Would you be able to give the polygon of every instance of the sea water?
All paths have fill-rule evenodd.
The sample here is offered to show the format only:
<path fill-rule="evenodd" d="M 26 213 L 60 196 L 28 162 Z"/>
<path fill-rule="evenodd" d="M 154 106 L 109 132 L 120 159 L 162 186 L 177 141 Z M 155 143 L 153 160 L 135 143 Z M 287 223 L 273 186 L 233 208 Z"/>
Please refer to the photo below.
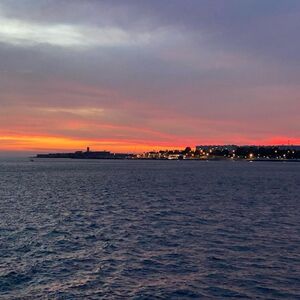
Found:
<path fill-rule="evenodd" d="M 272 163 L 176 161 L 110 160 L 36 160 L 0 160 L 0 299 L 223 299 L 227 297 L 241 299 L 300 299 L 300 163 Z"/>

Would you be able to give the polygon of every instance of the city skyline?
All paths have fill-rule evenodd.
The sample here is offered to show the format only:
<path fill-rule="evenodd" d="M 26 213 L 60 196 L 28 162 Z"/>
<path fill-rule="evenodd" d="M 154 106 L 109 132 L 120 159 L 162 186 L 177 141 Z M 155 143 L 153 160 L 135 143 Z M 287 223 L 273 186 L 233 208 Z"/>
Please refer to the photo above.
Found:
<path fill-rule="evenodd" d="M 88 144 L 92 149 L 134 153 L 153 150 L 182 148 L 199 144 L 255 144 L 259 145 L 300 144 L 299 100 L 300 56 L 300 42 L 297 37 L 300 23 L 300 1 L 239 1 L 235 0 L 169 1 L 47 1 L 43 0 L 11 1 L 3 0 L 0 5 L 0 155 L 11 153 L 31 153 L 85 149 Z"/>

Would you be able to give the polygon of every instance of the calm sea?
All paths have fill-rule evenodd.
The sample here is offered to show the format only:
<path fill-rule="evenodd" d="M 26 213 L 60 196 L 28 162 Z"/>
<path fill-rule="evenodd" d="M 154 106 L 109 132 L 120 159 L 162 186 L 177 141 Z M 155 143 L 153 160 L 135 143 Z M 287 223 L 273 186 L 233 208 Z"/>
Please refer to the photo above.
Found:
<path fill-rule="evenodd" d="M 300 299 L 300 163 L 199 162 L 175 161 L 111 161 L 37 160 L 31 163 L 28 159 L 0 161 L 0 299 L 222 299 L 226 298 L 249 299 Z"/>

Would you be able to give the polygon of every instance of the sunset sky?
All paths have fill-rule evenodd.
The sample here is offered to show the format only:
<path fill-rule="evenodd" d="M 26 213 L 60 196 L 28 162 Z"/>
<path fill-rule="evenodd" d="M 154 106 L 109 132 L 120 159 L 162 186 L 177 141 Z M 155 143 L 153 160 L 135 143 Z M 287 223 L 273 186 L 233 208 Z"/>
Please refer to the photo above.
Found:
<path fill-rule="evenodd" d="M 199 144 L 288 144 L 300 144 L 300 1 L 296 0 L 138 0 L 134 1 L 68 0 L 0 0 L 0 151 L 40 152 L 80 150 L 90 146 L 92 150 L 104 150 L 138 152 L 153 149 L 192 146 Z"/>

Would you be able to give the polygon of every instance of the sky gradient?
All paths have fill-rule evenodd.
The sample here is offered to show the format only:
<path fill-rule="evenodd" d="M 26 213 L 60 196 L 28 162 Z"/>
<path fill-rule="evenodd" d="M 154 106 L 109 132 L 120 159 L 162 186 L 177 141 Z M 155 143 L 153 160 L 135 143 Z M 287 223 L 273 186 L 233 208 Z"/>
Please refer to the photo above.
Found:
<path fill-rule="evenodd" d="M 0 152 L 18 151 L 41 152 L 84 149 L 87 145 L 93 149 L 132 152 L 207 144 L 288 144 L 300 144 L 300 38 L 300 0 L 184 0 L 139 0 L 133 1 L 67 0 L 22 0 L 1 0 L 0 5 Z"/>

